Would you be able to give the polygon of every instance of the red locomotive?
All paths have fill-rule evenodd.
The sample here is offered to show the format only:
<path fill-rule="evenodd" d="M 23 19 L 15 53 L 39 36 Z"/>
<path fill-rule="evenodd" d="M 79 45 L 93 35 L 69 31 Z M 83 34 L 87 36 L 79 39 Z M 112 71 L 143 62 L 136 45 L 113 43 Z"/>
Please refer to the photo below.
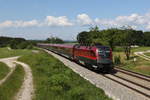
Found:
<path fill-rule="evenodd" d="M 73 45 L 63 44 L 54 44 L 38 43 L 40 44 L 36 44 L 40 47 L 50 50 L 67 57 L 75 61 L 83 64 L 91 68 L 92 68 L 103 71 L 108 71 L 113 69 L 112 55 L 112 51 L 110 47 L 98 45 L 90 46 Z"/>

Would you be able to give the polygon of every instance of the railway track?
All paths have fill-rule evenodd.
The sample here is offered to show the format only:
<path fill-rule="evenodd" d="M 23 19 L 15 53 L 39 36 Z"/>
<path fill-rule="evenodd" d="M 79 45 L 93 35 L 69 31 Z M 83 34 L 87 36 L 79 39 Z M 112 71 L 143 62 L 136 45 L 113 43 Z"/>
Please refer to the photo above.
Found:
<path fill-rule="evenodd" d="M 130 71 L 120 68 L 116 67 L 115 70 L 118 71 L 114 74 L 107 74 L 103 76 L 107 78 L 108 78 L 128 88 L 132 89 L 132 90 L 137 92 L 149 98 L 150 98 L 150 76 L 145 75 L 138 73 Z"/>
<path fill-rule="evenodd" d="M 132 76 L 137 77 L 144 80 L 150 81 L 150 76 L 139 73 L 132 71 L 121 68 L 117 67 L 115 67 L 115 71 L 116 70 L 123 73 L 128 74 Z"/>
<path fill-rule="evenodd" d="M 103 75 L 104 77 L 116 82 L 136 92 L 140 94 L 149 98 L 150 98 L 150 76 L 145 75 L 138 73 L 127 70 L 120 68 L 116 67 L 115 69 L 116 73 L 112 74 L 105 74 Z M 53 51 L 52 52 L 61 56 L 69 60 L 70 60 L 70 59 Z M 83 66 L 85 67 L 84 64 Z"/>

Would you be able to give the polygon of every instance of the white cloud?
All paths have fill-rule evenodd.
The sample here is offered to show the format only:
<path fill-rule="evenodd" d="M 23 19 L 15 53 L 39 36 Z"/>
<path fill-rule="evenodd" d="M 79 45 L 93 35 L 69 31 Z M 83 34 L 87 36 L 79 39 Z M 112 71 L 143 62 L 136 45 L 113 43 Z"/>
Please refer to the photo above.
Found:
<path fill-rule="evenodd" d="M 119 16 L 114 19 L 101 19 L 97 18 L 93 21 L 95 21 L 95 24 L 102 25 L 104 25 L 106 27 L 117 27 L 126 26 L 130 26 L 134 29 L 144 27 L 144 29 L 150 29 L 150 13 L 144 14 L 146 15 L 141 15 L 137 14 L 133 13 L 135 14 L 132 14 L 128 16 Z"/>
<path fill-rule="evenodd" d="M 18 21 L 5 21 L 1 23 L 0 22 L 0 27 L 4 28 L 5 27 L 25 27 L 38 26 L 38 24 L 37 20 L 25 21 L 20 21 L 22 20 Z"/>
<path fill-rule="evenodd" d="M 84 25 L 89 25 L 93 24 L 93 22 L 91 18 L 86 14 L 81 14 L 77 15 L 77 20 L 79 24 Z"/>
<path fill-rule="evenodd" d="M 97 18 L 93 21 L 95 21 L 95 24 L 101 25 L 107 27 L 118 27 L 119 26 L 115 21 L 106 19 L 101 19 Z"/>
<path fill-rule="evenodd" d="M 45 21 L 48 26 L 71 26 L 74 24 L 70 22 L 69 21 L 66 16 L 55 17 L 53 16 L 47 16 Z"/>
<path fill-rule="evenodd" d="M 0 27 L 10 27 L 14 24 L 13 23 L 12 21 L 5 21 L 1 23 L 0 22 Z"/>
<path fill-rule="evenodd" d="M 147 30 L 150 30 L 150 21 L 146 27 Z"/>
<path fill-rule="evenodd" d="M 77 21 L 82 25 L 100 25 L 107 28 L 114 27 L 129 26 L 130 26 L 134 29 L 141 28 L 139 27 L 144 27 L 146 29 L 150 29 L 149 26 L 150 28 L 150 23 L 149 25 L 150 19 L 150 13 L 146 13 L 145 15 L 141 15 L 134 13 L 128 16 L 117 16 L 116 18 L 112 19 L 102 19 L 98 18 L 92 19 L 86 14 L 79 14 L 77 17 Z"/>
<path fill-rule="evenodd" d="M 19 27 L 25 27 L 38 26 L 39 24 L 37 20 L 32 20 L 30 21 L 16 21 L 14 22 L 14 26 Z"/>
<path fill-rule="evenodd" d="M 132 14 L 129 16 L 119 16 L 114 20 L 118 23 L 121 24 L 146 24 L 147 23 L 147 19 L 146 16 L 142 16 L 137 14 Z M 146 18 L 146 19 L 145 20 L 145 18 Z"/>
<path fill-rule="evenodd" d="M 40 26 L 71 26 L 74 24 L 72 23 L 68 20 L 66 16 L 55 17 L 53 16 L 47 16 L 44 20 L 40 22 L 36 20 L 26 21 L 19 20 L 13 21 L 9 21 L 11 20 L 5 21 L 0 23 L 0 28 L 13 27 L 25 27 Z"/>
<path fill-rule="evenodd" d="M 116 18 L 112 19 L 103 19 L 99 18 L 91 19 L 87 14 L 83 13 L 84 14 L 78 14 L 75 22 L 71 21 L 65 16 L 57 16 L 59 17 L 52 16 L 48 16 L 44 19 L 39 21 L 37 20 L 33 20 L 27 21 L 19 20 L 13 21 L 9 20 L 2 22 L 0 22 L 0 28 L 11 27 L 23 27 L 42 26 L 50 26 L 48 27 L 55 26 L 59 27 L 66 26 L 72 26 L 76 24 L 77 25 L 84 25 L 82 26 L 91 25 L 99 25 L 106 28 L 114 27 L 129 26 L 130 26 L 135 29 L 139 29 L 140 28 L 146 30 L 150 30 L 150 13 L 147 13 L 143 15 L 138 14 L 134 13 L 128 16 L 117 16 Z"/>

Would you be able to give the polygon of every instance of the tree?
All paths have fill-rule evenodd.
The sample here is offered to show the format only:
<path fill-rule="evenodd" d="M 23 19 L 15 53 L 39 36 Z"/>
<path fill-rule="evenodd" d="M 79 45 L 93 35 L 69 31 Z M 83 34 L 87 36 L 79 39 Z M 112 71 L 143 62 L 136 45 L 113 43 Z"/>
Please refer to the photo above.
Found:
<path fill-rule="evenodd" d="M 91 27 L 89 31 L 88 32 L 86 31 L 80 32 L 77 36 L 77 41 L 82 45 L 90 45 L 98 43 L 100 43 L 98 39 L 96 38 L 99 37 L 99 33 L 100 33 L 99 29 L 96 25 L 95 27 Z"/>
<path fill-rule="evenodd" d="M 143 40 L 143 44 L 146 46 L 150 46 L 150 32 L 144 32 Z"/>
<path fill-rule="evenodd" d="M 131 49 L 131 45 L 143 45 L 143 44 L 148 46 L 149 44 L 150 46 L 150 32 L 144 32 L 144 35 L 142 31 L 133 30 L 130 26 L 125 26 L 121 27 L 121 29 L 114 28 L 103 30 L 99 30 L 97 26 L 95 27 L 90 28 L 90 31 L 88 32 L 85 31 L 81 32 L 77 35 L 77 39 L 80 44 L 85 44 L 83 45 L 90 44 L 94 44 L 99 43 L 103 45 L 107 45 L 111 47 L 112 49 L 113 50 L 115 46 L 121 46 L 123 49 L 128 60 L 130 57 Z"/>
<path fill-rule="evenodd" d="M 129 60 L 131 51 L 131 45 L 134 45 L 136 40 L 136 31 L 132 29 L 124 29 L 122 30 L 118 30 L 118 34 L 117 34 L 115 39 L 117 40 L 115 41 L 118 41 L 121 47 L 122 46 L 123 47 L 127 60 Z"/>
<path fill-rule="evenodd" d="M 103 35 L 103 41 L 105 41 L 105 44 L 110 46 L 112 49 L 113 50 L 114 50 L 115 44 L 115 36 L 118 30 L 119 29 L 112 28 L 110 29 L 104 30 L 102 31 Z"/>
<path fill-rule="evenodd" d="M 95 27 L 91 27 L 89 28 L 92 33 L 92 31 L 95 32 L 99 32 L 99 27 L 96 25 Z"/>
<path fill-rule="evenodd" d="M 144 35 L 143 31 L 138 31 L 134 30 L 135 32 L 135 36 L 134 34 L 135 41 L 134 45 L 144 46 L 142 45 L 144 45 L 143 41 L 144 37 Z"/>
<path fill-rule="evenodd" d="M 57 43 L 55 44 L 59 43 L 63 43 L 65 42 L 61 39 L 57 37 L 49 37 L 51 38 L 47 38 L 45 42 L 48 43 Z"/>
<path fill-rule="evenodd" d="M 85 31 L 81 32 L 77 35 L 77 41 L 82 45 L 91 45 L 92 41 L 92 37 L 90 33 Z"/>

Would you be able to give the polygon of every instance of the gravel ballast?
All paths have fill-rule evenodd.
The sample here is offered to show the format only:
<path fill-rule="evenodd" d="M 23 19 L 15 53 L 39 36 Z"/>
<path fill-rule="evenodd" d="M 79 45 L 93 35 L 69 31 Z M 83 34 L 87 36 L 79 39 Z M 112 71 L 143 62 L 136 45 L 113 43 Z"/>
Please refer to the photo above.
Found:
<path fill-rule="evenodd" d="M 91 71 L 71 61 L 65 58 L 51 52 L 47 50 L 44 50 L 55 57 L 65 64 L 67 66 L 70 68 L 75 72 L 79 74 L 80 76 L 89 81 L 93 84 L 95 85 L 99 88 L 103 89 L 107 95 L 115 100 L 148 100 L 150 99 L 146 97 L 126 87 L 121 85 L 120 84 L 113 81 L 107 78 L 102 75 Z"/>

